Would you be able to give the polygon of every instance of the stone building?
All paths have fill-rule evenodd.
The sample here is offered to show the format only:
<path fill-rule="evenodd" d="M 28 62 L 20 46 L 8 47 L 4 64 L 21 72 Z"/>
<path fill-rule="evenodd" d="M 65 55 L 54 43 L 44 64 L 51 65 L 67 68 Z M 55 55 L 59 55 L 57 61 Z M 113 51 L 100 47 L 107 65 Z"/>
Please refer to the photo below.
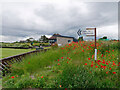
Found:
<path fill-rule="evenodd" d="M 67 36 L 63 36 L 59 34 L 53 34 L 53 36 L 49 38 L 49 41 L 51 44 L 56 43 L 59 45 L 57 46 L 62 46 L 72 42 L 72 41 L 77 42 L 79 41 L 73 37 Z"/>

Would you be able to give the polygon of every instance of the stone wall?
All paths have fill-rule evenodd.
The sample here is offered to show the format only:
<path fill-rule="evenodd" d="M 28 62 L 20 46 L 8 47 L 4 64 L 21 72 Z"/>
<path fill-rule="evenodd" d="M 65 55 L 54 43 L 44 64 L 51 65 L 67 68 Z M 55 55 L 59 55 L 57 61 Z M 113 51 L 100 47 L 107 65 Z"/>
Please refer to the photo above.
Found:
<path fill-rule="evenodd" d="M 66 43 L 71 43 L 67 41 L 70 40 L 72 43 L 73 39 L 73 38 L 61 37 L 57 37 L 57 44 L 62 46 L 68 44 Z"/>

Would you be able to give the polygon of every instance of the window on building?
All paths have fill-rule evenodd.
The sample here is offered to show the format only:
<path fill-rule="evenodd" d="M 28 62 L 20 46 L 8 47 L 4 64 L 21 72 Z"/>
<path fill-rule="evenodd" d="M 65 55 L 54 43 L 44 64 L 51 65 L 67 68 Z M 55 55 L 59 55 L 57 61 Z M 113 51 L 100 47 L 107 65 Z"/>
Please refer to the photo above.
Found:
<path fill-rule="evenodd" d="M 68 43 L 72 42 L 70 41 L 72 40 L 68 40 Z"/>

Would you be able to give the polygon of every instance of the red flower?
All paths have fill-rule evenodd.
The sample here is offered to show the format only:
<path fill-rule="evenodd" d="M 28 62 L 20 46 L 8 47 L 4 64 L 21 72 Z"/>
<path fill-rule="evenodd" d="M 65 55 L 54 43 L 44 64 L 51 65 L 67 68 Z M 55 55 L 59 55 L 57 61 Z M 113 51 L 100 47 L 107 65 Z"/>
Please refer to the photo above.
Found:
<path fill-rule="evenodd" d="M 93 65 L 90 66 L 93 67 Z"/>
<path fill-rule="evenodd" d="M 108 62 L 106 62 L 106 65 L 108 65 Z"/>
<path fill-rule="evenodd" d="M 85 51 L 83 50 L 82 50 L 83 52 Z"/>
<path fill-rule="evenodd" d="M 101 62 L 104 64 L 105 64 L 105 61 Z"/>
<path fill-rule="evenodd" d="M 43 77 L 44 76 L 40 77 L 43 78 Z"/>
<path fill-rule="evenodd" d="M 103 54 L 100 56 L 103 57 Z"/>
<path fill-rule="evenodd" d="M 94 56 L 95 55 L 92 55 L 92 60 Z"/>
<path fill-rule="evenodd" d="M 69 59 L 69 57 L 66 58 Z"/>
<path fill-rule="evenodd" d="M 84 64 L 87 65 L 87 63 Z"/>
<path fill-rule="evenodd" d="M 13 78 L 14 78 L 14 76 L 10 77 Z"/>
<path fill-rule="evenodd" d="M 68 64 L 68 61 L 67 62 Z"/>
<path fill-rule="evenodd" d="M 90 58 L 87 59 L 90 60 Z"/>
<path fill-rule="evenodd" d="M 113 72 L 113 74 L 116 74 L 116 72 Z"/>
<path fill-rule="evenodd" d="M 27 63 L 30 64 L 30 62 Z"/>
<path fill-rule="evenodd" d="M 105 67 L 101 65 L 101 68 Z"/>
<path fill-rule="evenodd" d="M 109 68 L 110 70 L 112 69 L 110 68 Z"/>
<path fill-rule="evenodd" d="M 107 66 L 103 66 L 104 70 L 106 67 Z"/>
<path fill-rule="evenodd" d="M 60 58 L 63 59 L 63 57 Z"/>
<path fill-rule="evenodd" d="M 108 74 L 108 72 L 105 73 Z"/>
<path fill-rule="evenodd" d="M 60 65 L 59 62 L 58 65 Z"/>
<path fill-rule="evenodd" d="M 98 68 L 98 66 L 95 67 Z"/>
<path fill-rule="evenodd" d="M 113 50 L 112 50 L 113 52 L 115 51 Z"/>
<path fill-rule="evenodd" d="M 58 60 L 59 62 L 59 59 Z"/>
<path fill-rule="evenodd" d="M 69 60 L 71 60 L 70 58 Z"/>
<path fill-rule="evenodd" d="M 98 62 L 101 62 L 99 59 Z"/>

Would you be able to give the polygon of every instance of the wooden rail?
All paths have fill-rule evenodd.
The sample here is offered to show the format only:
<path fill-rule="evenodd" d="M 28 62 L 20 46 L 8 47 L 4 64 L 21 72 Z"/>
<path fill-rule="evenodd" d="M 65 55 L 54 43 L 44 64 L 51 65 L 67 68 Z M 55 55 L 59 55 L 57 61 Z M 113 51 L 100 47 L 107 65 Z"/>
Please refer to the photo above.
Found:
<path fill-rule="evenodd" d="M 39 52 L 44 52 L 50 49 L 44 49 L 42 50 L 38 50 L 32 51 L 25 53 L 13 56 L 8 57 L 6 58 L 0 59 L 0 63 L 1 61 L 0 65 L 0 69 L 3 73 L 3 77 L 4 76 L 6 75 L 4 74 L 9 72 L 10 65 L 17 62 L 21 62 L 23 58 L 24 60 L 25 56 L 32 54 L 37 54 Z"/>

